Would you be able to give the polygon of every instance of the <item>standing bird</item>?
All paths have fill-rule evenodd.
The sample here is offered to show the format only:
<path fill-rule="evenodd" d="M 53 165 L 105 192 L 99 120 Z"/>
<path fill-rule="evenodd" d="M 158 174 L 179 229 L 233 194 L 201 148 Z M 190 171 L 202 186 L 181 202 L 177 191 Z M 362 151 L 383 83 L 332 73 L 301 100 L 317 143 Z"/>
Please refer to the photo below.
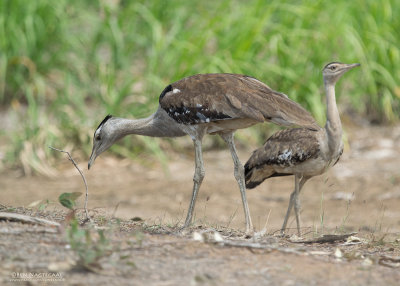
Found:
<path fill-rule="evenodd" d="M 314 130 L 303 128 L 298 128 L 282 130 L 275 133 L 265 142 L 264 146 L 254 151 L 245 165 L 245 179 L 247 188 L 251 189 L 257 186 L 267 179 L 272 177 L 294 175 L 295 177 L 295 188 L 290 197 L 290 201 L 281 231 L 283 236 L 293 204 L 295 211 L 298 235 L 301 236 L 300 229 L 300 217 L 299 213 L 300 207 L 299 194 L 304 184 L 312 177 L 326 172 L 329 168 L 337 163 L 343 151 L 342 134 L 342 128 L 339 114 L 336 103 L 335 92 L 335 84 L 344 73 L 352 68 L 360 66 L 360 64 L 345 64 L 337 62 L 333 62 L 326 65 L 322 70 L 326 95 L 327 115 L 327 119 L 325 127 Z"/>
<path fill-rule="evenodd" d="M 191 222 L 197 195 L 205 173 L 202 156 L 202 139 L 205 134 L 219 134 L 228 145 L 234 164 L 234 175 L 240 188 L 246 223 L 246 233 L 253 229 L 245 192 L 244 169 L 238 157 L 233 138 L 236 129 L 246 128 L 257 123 L 268 121 L 287 126 L 297 125 L 315 130 L 319 127 L 311 115 L 298 104 L 288 98 L 285 94 L 277 92 L 258 80 L 249 76 L 234 74 L 199 74 L 184 78 L 167 86 L 159 96 L 159 106 L 156 112 L 147 118 L 134 120 L 119 118 L 108 115 L 100 124 L 94 133 L 92 153 L 88 163 L 89 169 L 97 157 L 106 150 L 118 140 L 129 134 L 135 134 L 156 137 L 175 137 L 189 135 L 194 142 L 195 154 L 195 168 L 193 192 L 184 226 L 187 227 Z"/>

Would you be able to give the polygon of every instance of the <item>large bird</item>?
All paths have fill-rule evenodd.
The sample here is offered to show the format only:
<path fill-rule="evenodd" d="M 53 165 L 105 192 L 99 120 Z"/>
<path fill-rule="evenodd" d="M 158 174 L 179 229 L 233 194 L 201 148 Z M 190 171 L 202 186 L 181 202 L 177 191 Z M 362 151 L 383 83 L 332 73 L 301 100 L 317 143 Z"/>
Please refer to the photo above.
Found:
<path fill-rule="evenodd" d="M 157 137 L 175 137 L 189 135 L 194 142 L 195 154 L 195 168 L 193 192 L 184 226 L 187 227 L 191 223 L 197 195 L 205 173 L 202 156 L 202 139 L 205 134 L 219 134 L 228 145 L 234 164 L 234 175 L 240 188 L 246 223 L 246 232 L 252 231 L 252 224 L 245 191 L 244 169 L 237 155 L 233 139 L 236 129 L 246 128 L 255 124 L 267 121 L 286 126 L 300 126 L 316 131 L 319 127 L 311 115 L 297 103 L 289 99 L 285 94 L 275 91 L 260 81 L 249 76 L 234 74 L 199 74 L 184 78 L 167 86 L 159 96 L 159 106 L 156 112 L 147 118 L 134 120 L 114 117 L 109 115 L 102 121 L 94 133 L 92 153 L 89 160 L 88 169 L 93 164 L 97 156 L 106 150 L 118 140 L 129 134 L 133 134 Z"/>
<path fill-rule="evenodd" d="M 342 134 L 342 127 L 340 118 L 336 103 L 335 94 L 335 85 L 339 78 L 347 71 L 361 64 L 346 64 L 333 62 L 326 65 L 322 70 L 326 95 L 327 115 L 327 120 L 324 128 L 318 127 L 317 129 L 303 128 L 297 128 L 281 130 L 271 136 L 260 149 L 255 150 L 245 165 L 245 175 L 246 187 L 250 189 L 254 188 L 260 184 L 265 180 L 272 177 L 294 175 L 295 177 L 295 188 L 290 197 L 290 201 L 281 231 L 282 235 L 284 233 L 291 210 L 294 205 L 298 233 L 300 237 L 300 205 L 299 194 L 304 184 L 312 177 L 326 172 L 329 168 L 337 163 L 343 151 Z"/>

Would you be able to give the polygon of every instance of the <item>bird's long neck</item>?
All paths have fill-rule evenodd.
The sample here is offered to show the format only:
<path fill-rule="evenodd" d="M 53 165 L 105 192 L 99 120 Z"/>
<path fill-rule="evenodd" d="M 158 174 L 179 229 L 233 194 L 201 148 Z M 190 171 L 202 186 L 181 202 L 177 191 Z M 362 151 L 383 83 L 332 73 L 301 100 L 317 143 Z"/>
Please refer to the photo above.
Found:
<path fill-rule="evenodd" d="M 168 115 L 164 110 L 158 108 L 157 112 L 146 118 L 133 120 L 129 119 L 119 118 L 118 121 L 118 128 L 122 137 L 130 134 L 134 134 L 155 137 L 174 137 L 186 135 L 180 129 L 177 123 L 171 118 Z"/>
<path fill-rule="evenodd" d="M 153 122 L 154 114 L 146 118 L 138 119 L 128 119 L 120 118 L 118 124 L 118 129 L 120 129 L 120 134 L 124 135 L 123 136 L 131 134 L 143 135 L 148 136 L 158 137 L 162 137 L 158 129 L 156 128 L 155 127 Z"/>
<path fill-rule="evenodd" d="M 327 119 L 325 129 L 327 133 L 329 149 L 332 153 L 338 150 L 342 140 L 342 127 L 338 109 L 337 107 L 335 93 L 335 84 L 324 82 L 326 95 L 327 115 Z"/>

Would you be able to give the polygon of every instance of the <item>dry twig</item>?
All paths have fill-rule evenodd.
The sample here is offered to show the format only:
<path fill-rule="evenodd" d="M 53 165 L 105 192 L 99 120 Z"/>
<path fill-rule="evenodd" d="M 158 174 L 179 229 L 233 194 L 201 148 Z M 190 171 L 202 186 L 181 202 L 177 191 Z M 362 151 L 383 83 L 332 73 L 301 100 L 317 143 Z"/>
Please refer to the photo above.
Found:
<path fill-rule="evenodd" d="M 224 246 L 237 247 L 241 247 L 251 249 L 262 249 L 270 251 L 279 251 L 279 252 L 295 254 L 300 255 L 304 255 L 304 250 L 299 248 L 299 249 L 288 248 L 284 247 L 280 247 L 267 244 L 257 243 L 259 242 L 238 241 L 225 240 L 222 242 L 218 242 L 217 244 Z"/>
<path fill-rule="evenodd" d="M 290 242 L 299 243 L 308 243 L 306 244 L 315 243 L 332 243 L 338 241 L 346 240 L 347 238 L 356 234 L 357 234 L 357 232 L 353 232 L 353 233 L 339 235 L 331 234 L 327 234 L 317 238 L 313 239 L 306 240 L 292 241 Z"/>
<path fill-rule="evenodd" d="M 28 223 L 33 223 L 45 225 L 55 226 L 59 227 L 61 225 L 57 222 L 56 222 L 45 219 L 19 214 L 14 213 L 0 212 L 0 219 L 18 221 Z"/>
<path fill-rule="evenodd" d="M 396 257 L 389 256 L 385 255 L 382 255 L 379 260 L 379 264 L 385 266 L 389 267 L 394 268 L 400 267 L 400 256 Z"/>
<path fill-rule="evenodd" d="M 85 185 L 86 192 L 85 193 L 85 199 L 84 208 L 86 216 L 86 220 L 90 220 L 90 217 L 87 209 L 88 197 L 88 186 L 85 177 L 83 173 L 77 165 L 75 161 L 73 159 L 69 152 L 55 148 L 51 146 L 48 146 L 49 148 L 60 152 L 65 153 L 68 155 L 68 158 L 79 172 L 82 178 Z"/>

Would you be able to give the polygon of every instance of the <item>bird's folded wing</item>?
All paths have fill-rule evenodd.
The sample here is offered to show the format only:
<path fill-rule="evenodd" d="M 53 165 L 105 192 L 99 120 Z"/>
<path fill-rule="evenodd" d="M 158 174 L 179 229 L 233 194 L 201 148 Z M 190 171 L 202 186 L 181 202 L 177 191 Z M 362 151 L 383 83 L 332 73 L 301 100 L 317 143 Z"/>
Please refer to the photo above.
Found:
<path fill-rule="evenodd" d="M 166 87 L 160 96 L 160 106 L 167 111 L 169 115 L 180 123 L 191 124 L 209 122 L 228 119 L 249 118 L 259 122 L 268 121 L 287 126 L 295 125 L 302 126 L 313 129 L 317 129 L 318 125 L 308 111 L 295 102 L 289 99 L 286 95 L 273 90 L 263 83 L 254 78 L 242 75 L 230 74 L 201 74 L 185 78 Z"/>

